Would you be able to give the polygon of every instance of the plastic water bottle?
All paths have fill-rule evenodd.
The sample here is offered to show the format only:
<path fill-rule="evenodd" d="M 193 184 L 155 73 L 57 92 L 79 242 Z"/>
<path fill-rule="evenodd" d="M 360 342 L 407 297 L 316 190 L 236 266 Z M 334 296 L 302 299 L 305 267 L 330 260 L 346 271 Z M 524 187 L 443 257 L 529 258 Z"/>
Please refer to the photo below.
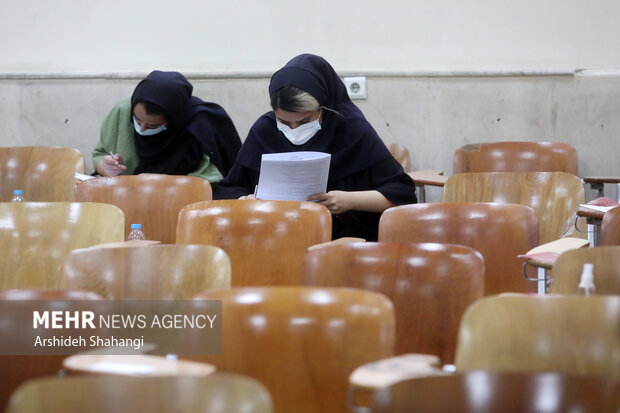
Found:
<path fill-rule="evenodd" d="M 589 263 L 584 263 L 583 270 L 581 276 L 579 285 L 579 289 L 582 290 L 584 295 L 587 296 L 593 295 L 595 292 L 595 286 L 593 278 L 594 278 L 593 273 L 593 264 Z"/>
<path fill-rule="evenodd" d="M 23 190 L 17 189 L 13 191 L 13 197 L 11 198 L 11 202 L 24 202 L 25 200 L 23 196 Z"/>
<path fill-rule="evenodd" d="M 131 230 L 128 236 L 128 241 L 137 240 L 143 240 L 146 238 L 145 237 L 141 229 L 141 224 L 131 224 Z"/>

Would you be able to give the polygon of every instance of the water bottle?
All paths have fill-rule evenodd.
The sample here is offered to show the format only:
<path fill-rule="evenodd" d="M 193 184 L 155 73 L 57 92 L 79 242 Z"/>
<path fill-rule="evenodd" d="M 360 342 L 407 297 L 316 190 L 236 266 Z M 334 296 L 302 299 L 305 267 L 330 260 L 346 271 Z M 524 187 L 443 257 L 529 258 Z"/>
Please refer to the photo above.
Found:
<path fill-rule="evenodd" d="M 131 230 L 128 236 L 128 241 L 137 240 L 143 240 L 146 238 L 145 237 L 141 229 L 141 224 L 131 224 Z"/>
<path fill-rule="evenodd" d="M 11 202 L 24 202 L 25 200 L 23 196 L 23 190 L 17 189 L 13 191 L 13 197 L 11 198 Z"/>
<path fill-rule="evenodd" d="M 594 278 L 593 273 L 593 264 L 589 263 L 585 263 L 583 266 L 583 270 L 581 276 L 579 285 L 579 289 L 582 290 L 584 295 L 587 296 L 594 294 L 595 290 L 595 286 L 593 278 Z"/>

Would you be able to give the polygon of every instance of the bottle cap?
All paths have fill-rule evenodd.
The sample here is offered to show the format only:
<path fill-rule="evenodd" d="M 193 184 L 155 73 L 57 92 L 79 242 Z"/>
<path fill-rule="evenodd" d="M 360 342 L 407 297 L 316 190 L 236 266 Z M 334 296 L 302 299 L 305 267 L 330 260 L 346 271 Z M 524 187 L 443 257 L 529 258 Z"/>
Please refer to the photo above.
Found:
<path fill-rule="evenodd" d="M 23 195 L 23 190 L 19 189 L 17 189 L 12 192 L 16 195 Z"/>
<path fill-rule="evenodd" d="M 131 229 L 141 229 L 141 224 L 131 224 Z"/>
<path fill-rule="evenodd" d="M 579 285 L 579 288 L 590 288 L 594 286 L 593 273 L 593 264 L 591 263 L 584 263 Z"/>

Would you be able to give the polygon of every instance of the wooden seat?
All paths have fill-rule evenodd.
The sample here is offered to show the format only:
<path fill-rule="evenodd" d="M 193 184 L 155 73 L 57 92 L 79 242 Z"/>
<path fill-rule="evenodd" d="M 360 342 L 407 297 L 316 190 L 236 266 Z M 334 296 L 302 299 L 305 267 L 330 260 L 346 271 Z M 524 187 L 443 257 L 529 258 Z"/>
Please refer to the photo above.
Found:
<path fill-rule="evenodd" d="M 542 372 L 553 371 L 568 374 L 590 374 L 617 378 L 620 371 L 620 296 L 541 296 L 501 295 L 482 299 L 471 305 L 464 315 L 460 327 L 455 363 L 457 371 L 477 370 Z"/>
<path fill-rule="evenodd" d="M 453 167 L 454 174 L 462 173 L 481 172 L 565 172 L 578 176 L 578 156 L 575 148 L 565 143 L 555 142 L 500 141 L 465 145 L 457 149 L 454 156 Z"/>
<path fill-rule="evenodd" d="M 429 242 L 466 245 L 480 252 L 485 260 L 484 294 L 488 295 L 504 292 L 526 292 L 535 291 L 535 284 L 525 280 L 522 274 L 522 265 L 517 256 L 525 253 L 537 245 L 538 235 L 537 221 L 533 210 L 522 205 L 482 203 L 434 203 L 430 204 L 407 205 L 390 208 L 383 213 L 380 219 L 378 241 L 383 242 Z"/>
<path fill-rule="evenodd" d="M 177 244 L 207 244 L 221 247 L 229 256 L 231 261 L 233 286 L 269 285 L 300 285 L 303 258 L 308 247 L 331 240 L 331 215 L 325 207 L 311 202 L 252 200 L 218 200 L 187 205 L 180 213 L 177 231 Z"/>
<path fill-rule="evenodd" d="M 86 247 L 101 243 L 123 241 L 124 218 L 122 211 L 113 205 L 91 203 L 47 202 L 26 202 L 24 203 L 0 203 L 0 213 L 4 223 L 0 227 L 0 248 L 5 253 L 0 265 L 0 289 L 31 288 L 55 288 L 57 280 L 56 276 L 64 256 L 73 249 Z"/>
<path fill-rule="evenodd" d="M 13 195 L 13 190 L 21 188 L 24 192 L 25 201 L 40 202 L 55 202 L 60 201 L 69 202 L 74 200 L 75 172 L 84 173 L 84 158 L 78 149 L 64 147 L 32 146 L 25 146 L 21 147 L 6 147 L 0 148 L 0 201 L 5 202 L 10 201 Z"/>
<path fill-rule="evenodd" d="M 396 160 L 400 163 L 406 173 L 411 171 L 411 160 L 410 155 L 408 149 L 404 145 L 397 143 L 390 143 L 386 145 L 389 151 Z"/>
<path fill-rule="evenodd" d="M 483 296 L 484 286 L 484 261 L 481 255 L 469 247 L 445 244 L 379 243 L 366 243 L 331 245 L 307 252 L 304 264 L 303 284 L 310 286 L 343 287 L 360 288 L 384 293 L 394 303 L 396 318 L 396 354 L 411 353 L 437 354 L 443 363 L 453 363 L 457 332 L 461 316 L 467 306 Z"/>
<path fill-rule="evenodd" d="M 620 408 L 620 381 L 588 376 L 573 376 L 554 373 L 505 373 L 482 371 L 474 371 L 454 375 L 409 379 L 379 390 L 376 394 L 370 412 L 375 413 L 404 413 L 417 412 L 422 413 L 451 412 L 468 413 L 509 411 L 517 412 L 617 412 Z"/>
<path fill-rule="evenodd" d="M 129 233 L 131 223 L 142 224 L 142 229 L 147 239 L 159 241 L 163 243 L 174 243 L 178 214 L 183 207 L 191 203 L 210 200 L 212 196 L 212 191 L 210 183 L 204 179 L 192 176 L 181 176 L 157 174 L 142 174 L 112 177 L 102 177 L 81 182 L 77 187 L 76 200 L 82 202 L 99 202 L 113 204 L 120 208 L 125 214 L 125 238 Z"/>
<path fill-rule="evenodd" d="M 11 399 L 7 413 L 60 413 L 111 413 L 134 412 L 183 413 L 269 413 L 273 411 L 271 398 L 264 386 L 255 380 L 238 375 L 226 374 L 218 374 L 203 378 L 175 377 L 138 378 L 103 376 L 76 376 L 61 378 L 49 378 L 30 381 L 18 389 Z"/>
<path fill-rule="evenodd" d="M 223 332 L 222 354 L 217 356 L 198 356 L 199 360 L 215 365 L 219 371 L 234 372 L 255 378 L 267 386 L 274 400 L 275 412 L 346 412 L 347 377 L 357 365 L 392 355 L 394 343 L 394 313 L 392 304 L 388 298 L 375 292 L 343 288 L 281 287 L 247 287 L 224 290 L 210 290 L 195 297 L 204 300 L 222 300 Z M 197 346 L 202 345 L 191 338 L 193 331 L 186 329 L 184 339 Z"/>
<path fill-rule="evenodd" d="M 620 246 L 609 246 L 607 247 L 585 248 L 576 249 L 564 252 L 556 260 L 553 266 L 550 287 L 550 292 L 554 294 L 578 294 L 582 293 L 579 288 L 580 278 L 585 263 L 593 263 L 594 281 L 597 295 L 604 294 L 620 295 Z"/>
<path fill-rule="evenodd" d="M 616 207 L 606 212 L 603 218 L 601 225 L 601 232 L 600 245 L 603 246 L 620 245 L 620 207 Z"/>
<path fill-rule="evenodd" d="M 211 288 L 230 288 L 230 260 L 224 251 L 217 247 L 205 245 L 182 245 L 166 244 L 140 247 L 90 248 L 73 250 L 64 259 L 59 278 L 59 288 L 93 291 L 108 299 L 174 299 L 178 300 L 187 299 L 201 291 Z"/>

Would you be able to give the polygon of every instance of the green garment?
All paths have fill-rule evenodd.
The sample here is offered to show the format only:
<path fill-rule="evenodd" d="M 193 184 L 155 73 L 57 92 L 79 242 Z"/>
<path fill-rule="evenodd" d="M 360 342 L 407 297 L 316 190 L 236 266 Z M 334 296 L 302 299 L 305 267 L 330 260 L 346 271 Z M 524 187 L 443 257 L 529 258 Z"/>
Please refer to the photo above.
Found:
<path fill-rule="evenodd" d="M 131 98 L 126 98 L 118 103 L 111 111 L 102 123 L 100 138 L 95 148 L 92 153 L 93 165 L 95 169 L 102 159 L 111 152 L 115 154 L 118 153 L 122 156 L 123 163 L 128 169 L 121 174 L 126 175 L 132 175 L 139 162 L 139 158 L 135 150 L 133 125 L 131 117 Z M 208 155 L 203 154 L 203 160 L 196 170 L 187 175 L 205 178 L 211 183 L 218 183 L 223 177 L 219 170 L 211 161 Z"/>

